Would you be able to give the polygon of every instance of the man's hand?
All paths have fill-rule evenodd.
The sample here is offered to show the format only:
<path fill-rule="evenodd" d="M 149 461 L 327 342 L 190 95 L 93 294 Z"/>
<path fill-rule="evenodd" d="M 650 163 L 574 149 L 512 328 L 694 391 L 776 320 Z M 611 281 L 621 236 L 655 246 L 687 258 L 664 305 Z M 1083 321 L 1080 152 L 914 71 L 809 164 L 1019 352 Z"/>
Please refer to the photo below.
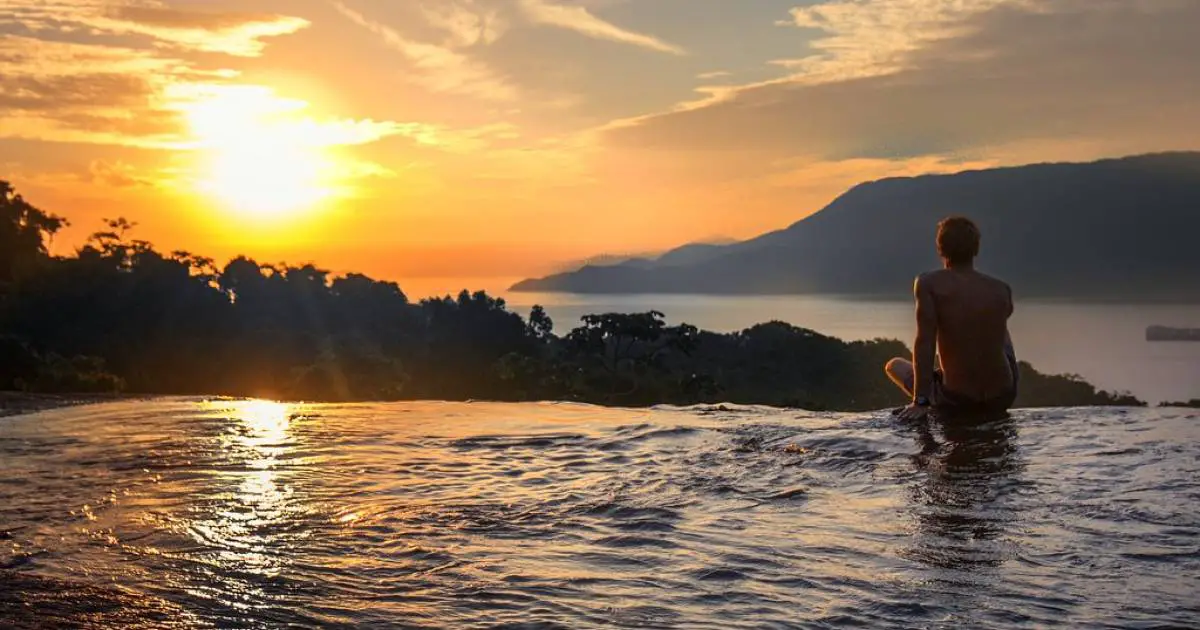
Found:
<path fill-rule="evenodd" d="M 928 416 L 930 408 L 928 405 L 920 405 L 913 403 L 899 411 L 898 417 L 903 420 L 908 421 L 917 421 L 925 419 Z"/>

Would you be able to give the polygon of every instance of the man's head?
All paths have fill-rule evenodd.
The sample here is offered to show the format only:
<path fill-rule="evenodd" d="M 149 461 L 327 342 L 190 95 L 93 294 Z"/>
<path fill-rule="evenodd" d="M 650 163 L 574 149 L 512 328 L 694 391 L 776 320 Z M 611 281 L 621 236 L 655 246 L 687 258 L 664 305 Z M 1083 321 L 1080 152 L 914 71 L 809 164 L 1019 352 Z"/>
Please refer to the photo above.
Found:
<path fill-rule="evenodd" d="M 967 265 L 972 264 L 979 251 L 980 237 L 979 229 L 970 219 L 960 216 L 950 216 L 939 222 L 936 241 L 939 255 L 950 265 Z"/>

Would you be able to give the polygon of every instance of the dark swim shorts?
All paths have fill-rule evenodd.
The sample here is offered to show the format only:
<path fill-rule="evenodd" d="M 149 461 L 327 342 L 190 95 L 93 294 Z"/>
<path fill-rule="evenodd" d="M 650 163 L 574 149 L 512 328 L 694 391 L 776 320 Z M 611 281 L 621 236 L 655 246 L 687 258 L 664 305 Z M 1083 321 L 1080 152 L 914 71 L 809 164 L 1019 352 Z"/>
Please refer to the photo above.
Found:
<path fill-rule="evenodd" d="M 1013 349 L 1010 345 L 1004 350 L 1011 369 L 1014 380 L 1012 388 L 1003 394 L 982 401 L 963 396 L 945 388 L 940 370 L 935 370 L 933 378 L 933 386 L 930 398 L 933 411 L 939 415 L 946 416 L 1003 414 L 1012 407 L 1018 394 L 1019 374 L 1019 366 Z"/>

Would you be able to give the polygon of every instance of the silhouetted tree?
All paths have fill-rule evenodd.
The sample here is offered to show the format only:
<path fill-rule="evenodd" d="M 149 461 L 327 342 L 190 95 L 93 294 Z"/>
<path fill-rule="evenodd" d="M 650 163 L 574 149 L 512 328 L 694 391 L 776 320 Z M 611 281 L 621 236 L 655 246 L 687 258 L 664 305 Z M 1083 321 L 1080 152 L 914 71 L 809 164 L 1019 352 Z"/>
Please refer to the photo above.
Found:
<path fill-rule="evenodd" d="M 66 224 L 65 219 L 42 211 L 31 205 L 18 194 L 9 182 L 0 180 L 0 291 L 33 271 L 47 256 L 47 240 Z"/>
<path fill-rule="evenodd" d="M 411 303 L 398 285 L 357 274 L 335 276 L 314 265 L 264 264 L 241 256 L 218 268 L 211 259 L 184 251 L 160 253 L 151 243 L 130 238 L 137 225 L 123 218 L 109 219 L 73 256 L 49 257 L 45 243 L 65 222 L 28 205 L 7 183 L 0 186 L 0 389 L 91 392 L 128 390 L 140 393 L 241 395 L 322 400 L 411 399 L 573 400 L 624 405 L 713 402 L 753 403 L 821 409 L 877 409 L 903 403 L 902 395 L 882 376 L 885 360 L 908 352 L 902 342 L 887 340 L 848 343 L 782 322 L 767 322 L 730 335 L 705 332 L 687 324 L 668 326 L 662 312 L 589 314 L 561 338 L 542 306 L 534 306 L 527 321 L 509 310 L 504 300 L 476 291 Z M 1130 396 L 1101 392 L 1075 376 L 1044 376 L 1022 363 L 1022 405 L 1141 404 Z"/>
<path fill-rule="evenodd" d="M 553 321 L 541 305 L 536 305 L 532 307 L 528 323 L 528 331 L 531 336 L 539 340 L 546 341 L 550 340 L 553 336 Z"/>
<path fill-rule="evenodd" d="M 433 398 L 467 398 L 472 397 L 505 398 L 506 388 L 496 369 L 497 361 L 511 353 L 530 354 L 534 342 L 528 334 L 526 323 L 520 316 L 507 310 L 505 301 L 482 292 L 471 293 L 464 290 L 455 298 L 448 297 L 422 300 L 419 307 L 422 344 L 413 357 L 412 372 L 422 374 L 421 378 L 413 383 L 415 395 Z"/>
<path fill-rule="evenodd" d="M 574 384 L 583 398 L 603 396 L 629 403 L 661 400 L 665 397 L 674 398 L 677 376 L 672 373 L 672 358 L 675 362 L 697 347 L 698 329 L 686 324 L 673 327 L 666 326 L 663 313 L 656 311 L 630 314 L 612 313 L 583 316 L 581 325 L 565 336 L 565 357 L 578 374 Z"/>
<path fill-rule="evenodd" d="M 1019 361 L 1020 384 L 1018 396 L 1015 405 L 1021 407 L 1042 407 L 1095 404 L 1110 404 L 1124 406 L 1144 406 L 1145 403 L 1128 394 L 1100 392 L 1078 375 L 1047 375 L 1038 373 L 1029 362 Z M 1068 404 L 1063 401 L 1076 401 Z"/>

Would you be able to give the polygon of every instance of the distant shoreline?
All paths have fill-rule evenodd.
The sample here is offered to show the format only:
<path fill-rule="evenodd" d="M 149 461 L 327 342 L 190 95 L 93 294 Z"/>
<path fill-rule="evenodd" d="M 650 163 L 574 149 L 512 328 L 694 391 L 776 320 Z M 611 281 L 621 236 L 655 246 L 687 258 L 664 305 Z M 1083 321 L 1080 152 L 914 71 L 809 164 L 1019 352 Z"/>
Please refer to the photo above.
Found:
<path fill-rule="evenodd" d="M 51 410 L 112 402 L 143 400 L 147 401 L 160 398 L 173 398 L 169 395 L 102 394 L 44 394 L 8 391 L 0 391 L 0 420 Z M 385 404 L 430 402 L 467 404 L 476 403 L 527 404 L 569 402 L 606 408 L 644 409 L 660 405 L 635 406 L 617 405 L 580 401 L 518 401 L 478 399 L 460 400 L 409 399 L 334 401 L 283 398 L 277 399 L 269 398 L 276 402 L 296 404 Z M 1145 405 L 1145 408 L 1174 408 L 1179 409 L 1200 408 L 1200 399 L 1185 402 L 1163 401 L 1156 405 Z M 212 399 L 257 400 L 261 398 L 245 396 L 216 395 L 202 398 Z M 778 409 L 813 411 L 801 408 L 781 406 L 761 405 Z M 1014 407 L 1011 411 L 1041 408 L 1036 407 Z M 710 406 L 723 407 L 728 403 L 717 403 Z"/>
<path fill-rule="evenodd" d="M 67 407 L 135 399 L 143 397 L 120 394 L 46 394 L 6 391 L 0 391 L 0 418 L 10 417 Z"/>
<path fill-rule="evenodd" d="M 514 296 L 553 295 L 596 298 L 661 296 L 668 297 L 686 297 L 708 299 L 765 298 L 814 298 L 869 302 L 905 302 L 913 300 L 911 294 L 903 292 L 869 293 L 841 293 L 741 292 L 707 293 L 691 291 L 577 291 L 546 289 L 518 289 L 510 288 L 506 291 Z M 1088 296 L 1020 295 L 1020 286 L 1014 286 L 1018 308 L 1021 302 L 1048 304 L 1093 305 L 1139 305 L 1194 306 L 1200 305 L 1200 296 L 1192 298 L 1179 298 L 1132 296 Z"/>

